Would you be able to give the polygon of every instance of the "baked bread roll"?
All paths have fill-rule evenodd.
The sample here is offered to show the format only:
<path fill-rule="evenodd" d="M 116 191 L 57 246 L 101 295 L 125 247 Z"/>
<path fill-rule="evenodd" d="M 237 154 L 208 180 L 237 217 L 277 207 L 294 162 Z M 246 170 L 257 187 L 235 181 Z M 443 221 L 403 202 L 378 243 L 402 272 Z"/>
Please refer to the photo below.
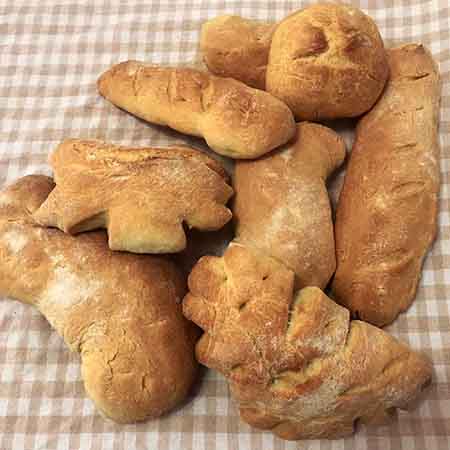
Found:
<path fill-rule="evenodd" d="M 319 288 L 308 287 L 294 293 L 294 273 L 275 260 L 240 245 L 232 244 L 222 257 L 203 257 L 194 268 L 189 278 L 189 293 L 183 301 L 183 313 L 206 331 L 196 345 L 196 356 L 200 362 L 221 372 L 229 381 L 232 395 L 239 404 L 241 417 L 255 427 L 270 430 L 284 439 L 336 438 L 352 433 L 356 420 L 366 423 L 380 423 L 391 415 L 394 408 L 405 408 L 429 381 L 431 376 L 430 361 L 379 329 L 360 321 L 349 321 L 349 312 L 326 297 Z"/>
<path fill-rule="evenodd" d="M 98 81 L 98 89 L 103 96 L 117 106 L 149 122 L 170 127 L 180 132 L 204 138 L 213 151 L 229 157 L 248 159 L 259 157 L 289 140 L 295 134 L 295 124 L 291 111 L 284 103 L 265 92 L 251 88 L 236 80 L 217 77 L 195 69 L 161 67 L 134 61 L 129 61 L 114 66 L 102 75 Z"/>
<path fill-rule="evenodd" d="M 71 350 L 80 353 L 82 375 L 87 393 L 101 412 L 117 422 L 128 423 L 158 416 L 171 409 L 185 398 L 196 374 L 196 364 L 193 351 L 196 334 L 195 327 L 182 317 L 180 301 L 185 292 L 184 281 L 174 264 L 161 257 L 116 253 L 108 250 L 105 232 L 92 232 L 73 237 L 55 229 L 41 228 L 36 224 L 32 215 L 52 191 L 54 185 L 50 178 L 42 176 L 30 176 L 21 179 L 0 194 L 0 294 L 35 305 L 62 337 Z"/>
<path fill-rule="evenodd" d="M 99 228 L 107 228 L 110 248 L 138 253 L 168 253 L 182 251 L 187 244 L 183 224 L 203 230 L 217 230 L 230 220 L 232 214 L 225 206 L 233 191 L 227 183 L 228 176 L 219 163 L 202 153 L 186 147 L 156 148 L 130 148 L 120 147 L 98 141 L 66 140 L 51 155 L 50 160 L 57 185 L 33 216 L 39 224 L 58 228 L 71 234 Z"/>
<path fill-rule="evenodd" d="M 265 89 L 265 78 L 271 40 L 276 25 L 229 15 L 223 15 L 215 18 L 204 23 L 201 28 L 200 47 L 204 61 L 209 71 L 218 76 L 229 77 L 239 80 L 252 87 L 260 89 Z"/>
<path fill-rule="evenodd" d="M 350 309 L 355 316 L 379 326 L 392 322 L 400 312 L 405 311 L 413 301 L 420 277 L 423 260 L 436 235 L 437 227 L 439 184 L 439 172 L 438 123 L 440 86 L 438 70 L 430 54 L 422 45 L 411 44 L 388 51 L 391 76 L 384 94 L 375 107 L 358 123 L 355 142 L 337 209 L 336 228 L 337 270 L 332 288 L 336 300 Z"/>
<path fill-rule="evenodd" d="M 259 88 L 263 88 L 289 105 L 297 120 L 319 120 L 358 116 L 371 108 L 381 93 L 388 77 L 388 65 L 382 39 L 374 21 L 360 10 L 349 5 L 325 3 L 311 6 L 293 13 L 277 25 L 257 23 L 233 16 L 219 17 L 203 24 L 201 46 L 204 62 L 212 72 L 225 76 L 231 76 Z M 265 81 L 262 72 L 267 64 Z"/>
<path fill-rule="evenodd" d="M 296 287 L 315 286 L 324 288 L 334 272 L 336 264 L 335 259 L 334 231 L 329 198 L 325 183 L 328 176 L 343 162 L 345 155 L 345 144 L 337 133 L 322 125 L 304 122 L 297 125 L 298 129 L 296 139 L 282 148 L 261 159 L 253 161 L 238 161 L 235 167 L 234 188 L 236 193 L 233 212 L 236 222 L 236 240 L 245 246 L 257 249 L 281 262 L 296 273 Z"/>
<path fill-rule="evenodd" d="M 388 77 L 388 65 L 383 43 L 377 27 L 373 20 L 358 9 L 347 5 L 329 4 L 317 4 L 293 14 L 280 23 L 273 34 L 266 77 L 266 90 L 288 104 L 297 119 L 306 120 L 331 119 L 358 116 L 371 108 L 381 93 Z"/>

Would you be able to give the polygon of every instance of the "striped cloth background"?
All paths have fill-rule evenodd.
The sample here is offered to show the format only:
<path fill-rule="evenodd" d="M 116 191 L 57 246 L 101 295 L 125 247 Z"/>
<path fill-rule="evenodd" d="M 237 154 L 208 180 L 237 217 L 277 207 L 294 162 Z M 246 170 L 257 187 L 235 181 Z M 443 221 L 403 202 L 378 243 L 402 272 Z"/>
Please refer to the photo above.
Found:
<path fill-rule="evenodd" d="M 96 449 L 212 449 L 255 450 L 288 449 L 429 450 L 450 448 L 450 219 L 449 211 L 450 123 L 450 0 L 357 0 L 349 2 L 368 12 L 377 22 L 388 46 L 413 41 L 426 44 L 439 62 L 443 81 L 440 134 L 442 182 L 439 238 L 426 262 L 416 302 L 388 330 L 414 348 L 426 352 L 434 361 L 434 381 L 424 401 L 412 412 L 401 412 L 390 425 L 377 428 L 361 428 L 355 436 L 344 440 L 285 442 L 241 423 L 224 379 L 211 371 L 206 372 L 194 395 L 183 407 L 161 419 L 137 425 L 120 426 L 102 418 L 85 395 L 80 374 L 78 356 L 69 352 L 60 338 L 36 310 L 6 299 L 0 301 L 0 449 L 52 450 Z M 201 64 L 198 49 L 199 30 L 202 22 L 219 14 L 229 13 L 274 21 L 311 2 L 296 0 L 130 0 L 126 1 L 76 0 L 0 0 L 0 186 L 28 173 L 50 173 L 46 156 L 62 140 L 69 137 L 98 138 L 117 143 L 138 145 L 184 143 L 205 149 L 203 142 L 166 129 L 149 125 L 115 108 L 97 94 L 95 84 L 98 75 L 112 64 L 127 59 L 139 59 L 165 64 Z M 347 138 L 352 137 L 344 125 Z"/>

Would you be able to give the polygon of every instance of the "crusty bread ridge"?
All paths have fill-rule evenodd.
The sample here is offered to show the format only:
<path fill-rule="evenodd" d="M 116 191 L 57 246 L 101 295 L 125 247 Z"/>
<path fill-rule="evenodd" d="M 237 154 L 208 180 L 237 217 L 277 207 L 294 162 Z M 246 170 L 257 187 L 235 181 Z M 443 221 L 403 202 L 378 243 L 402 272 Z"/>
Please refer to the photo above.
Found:
<path fill-rule="evenodd" d="M 241 417 L 255 427 L 268 429 L 284 439 L 336 438 L 352 434 L 356 421 L 374 424 L 384 422 L 393 412 L 394 407 L 405 408 L 429 381 L 431 376 L 431 365 L 426 357 L 414 352 L 383 331 L 363 322 L 349 320 L 349 312 L 326 297 L 319 288 L 308 287 L 294 293 L 294 273 L 274 259 L 238 244 L 231 244 L 222 257 L 202 257 L 189 276 L 189 293 L 183 301 L 183 313 L 205 331 L 195 348 L 198 361 L 223 373 L 230 383 L 232 394 L 239 404 Z"/>
<path fill-rule="evenodd" d="M 115 65 L 98 79 L 98 91 L 107 99 L 121 108 L 149 122 L 170 127 L 180 132 L 204 138 L 212 150 L 228 157 L 249 159 L 258 157 L 287 142 L 295 134 L 295 124 L 291 111 L 284 103 L 266 92 L 251 88 L 240 82 L 229 78 L 220 78 L 201 71 L 187 68 L 173 68 L 156 66 L 134 61 L 128 61 Z"/>
<path fill-rule="evenodd" d="M 383 43 L 375 22 L 358 8 L 342 4 L 320 3 L 294 12 L 278 24 L 266 24 L 233 16 L 220 16 L 205 23 L 202 28 L 201 48 L 205 62 L 211 72 L 225 76 L 231 76 L 258 88 L 264 88 L 290 106 L 297 120 L 316 120 L 358 116 L 371 108 L 381 93 L 388 76 L 388 65 Z M 267 67 L 265 78 L 262 72 Z"/>
<path fill-rule="evenodd" d="M 391 74 L 391 78 L 383 95 L 375 107 L 358 122 L 355 142 L 337 209 L 336 227 L 337 269 L 332 288 L 336 300 L 350 309 L 354 315 L 368 322 L 381 326 L 392 322 L 400 312 L 406 310 L 414 299 L 424 258 L 436 235 L 437 229 L 438 201 L 440 179 L 439 172 L 438 122 L 440 86 L 438 69 L 431 55 L 422 45 L 411 44 L 388 51 Z"/>
<path fill-rule="evenodd" d="M 228 177 L 221 165 L 205 154 L 186 147 L 156 148 L 129 148 L 116 146 L 99 141 L 87 141 L 72 139 L 63 142 L 51 155 L 50 162 L 53 168 L 56 186 L 33 216 L 40 225 L 57 227 L 71 234 L 99 228 L 107 228 L 110 248 L 138 253 L 165 253 L 182 251 L 187 244 L 183 224 L 203 230 L 218 230 L 231 218 L 231 212 L 225 206 L 233 191 L 227 183 Z"/>
<path fill-rule="evenodd" d="M 236 163 L 233 183 L 236 193 L 233 206 L 233 214 L 236 225 L 236 241 L 247 247 L 254 248 L 280 261 L 296 273 L 296 288 L 310 286 L 325 287 L 335 270 L 335 256 L 334 233 L 330 204 L 326 184 L 327 177 L 343 162 L 345 155 L 345 145 L 341 137 L 331 129 L 318 124 L 304 122 L 297 125 L 297 134 L 295 139 L 281 148 L 260 159 L 252 161 L 240 161 Z"/>
<path fill-rule="evenodd" d="M 248 19 L 237 16 L 224 15 L 219 16 L 204 23 L 201 28 L 200 47 L 204 61 L 210 72 L 218 76 L 229 77 L 239 80 L 252 87 L 260 89 L 265 89 L 265 79 L 271 41 L 276 25 Z"/>
<path fill-rule="evenodd" d="M 82 375 L 87 393 L 101 412 L 117 422 L 128 423 L 158 416 L 171 409 L 185 398 L 196 374 L 196 364 L 193 351 L 196 333 L 194 326 L 182 317 L 180 301 L 185 291 L 184 281 L 174 264 L 164 258 L 109 251 L 105 232 L 92 232 L 73 237 L 55 229 L 46 229 L 37 225 L 32 215 L 47 197 L 54 187 L 52 179 L 42 176 L 29 176 L 21 179 L 0 193 L 0 293 L 37 307 L 62 337 L 71 350 L 80 353 Z"/>

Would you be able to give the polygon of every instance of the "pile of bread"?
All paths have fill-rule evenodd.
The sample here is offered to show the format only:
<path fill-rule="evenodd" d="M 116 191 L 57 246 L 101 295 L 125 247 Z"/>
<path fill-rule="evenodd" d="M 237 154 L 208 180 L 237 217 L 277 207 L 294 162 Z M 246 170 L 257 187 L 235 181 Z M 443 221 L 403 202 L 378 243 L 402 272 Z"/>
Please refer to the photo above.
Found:
<path fill-rule="evenodd" d="M 196 377 L 197 361 L 224 374 L 244 421 L 287 439 L 340 437 L 352 433 L 356 422 L 381 423 L 396 410 L 410 405 L 431 379 L 431 362 L 378 328 L 392 322 L 414 299 L 424 257 L 436 235 L 439 186 L 438 113 L 440 90 L 437 66 L 424 46 L 413 43 L 386 51 L 375 23 L 359 9 L 344 5 L 318 4 L 295 12 L 278 24 L 265 24 L 233 16 L 221 16 L 202 25 L 201 50 L 210 73 L 187 68 L 167 68 L 128 60 L 109 69 L 98 81 L 99 92 L 113 104 L 149 122 L 204 138 L 213 151 L 237 159 L 231 187 L 228 175 L 218 162 L 200 151 L 184 147 L 158 148 L 123 148 L 97 141 L 66 140 L 49 157 L 55 177 L 27 176 L 3 190 L 0 196 L 0 293 L 37 306 L 73 351 L 80 352 L 85 389 L 102 413 L 121 424 L 159 416 L 183 401 Z M 187 295 L 183 275 L 169 255 L 186 248 L 185 227 L 208 231 L 222 228 L 234 216 L 235 237 L 222 256 L 202 256 L 189 275 Z M 334 223 L 325 181 L 345 160 L 346 150 L 342 138 L 333 130 L 313 121 L 360 116 Z M 234 193 L 232 211 L 225 206 Z M 331 299 L 323 292 L 328 285 Z"/>

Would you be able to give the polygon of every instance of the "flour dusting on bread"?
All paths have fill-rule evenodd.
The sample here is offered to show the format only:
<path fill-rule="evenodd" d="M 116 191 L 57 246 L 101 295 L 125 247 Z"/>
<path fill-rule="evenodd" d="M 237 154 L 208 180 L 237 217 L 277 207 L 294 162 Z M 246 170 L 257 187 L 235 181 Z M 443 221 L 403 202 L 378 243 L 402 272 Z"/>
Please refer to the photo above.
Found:
<path fill-rule="evenodd" d="M 3 234 L 0 239 L 5 243 L 10 252 L 14 253 L 18 253 L 23 250 L 29 241 L 28 237 L 24 234 L 14 229 L 10 229 L 10 230 Z"/>

